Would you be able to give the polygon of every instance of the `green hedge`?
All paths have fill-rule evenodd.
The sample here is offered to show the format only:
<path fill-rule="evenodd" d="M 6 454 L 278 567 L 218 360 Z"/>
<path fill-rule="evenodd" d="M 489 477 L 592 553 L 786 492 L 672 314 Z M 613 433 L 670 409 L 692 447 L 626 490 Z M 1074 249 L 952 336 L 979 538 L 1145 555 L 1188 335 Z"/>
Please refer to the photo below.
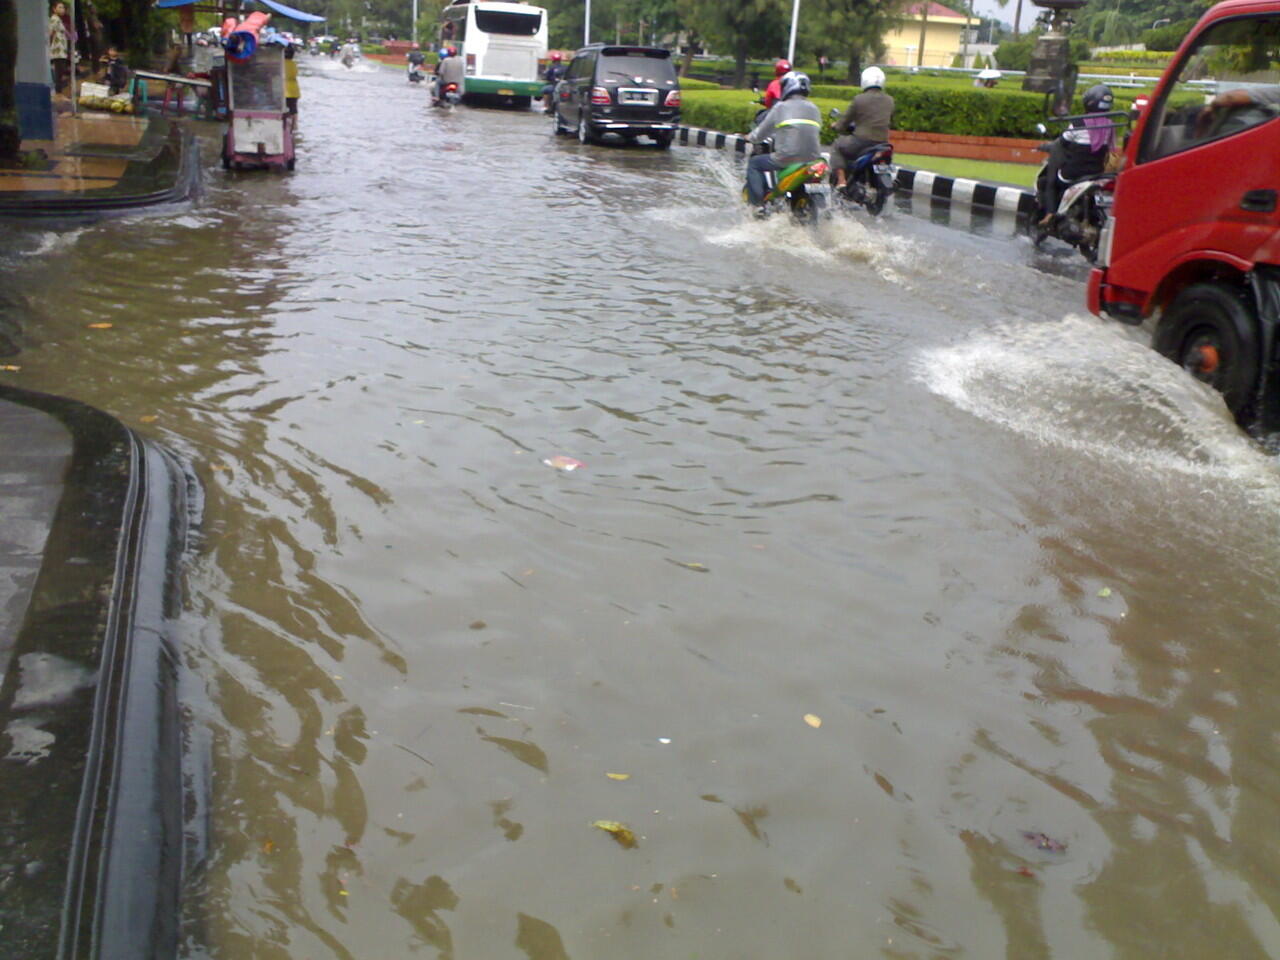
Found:
<path fill-rule="evenodd" d="M 1162 69 L 1147 67 L 1130 67 L 1111 64 L 1089 63 L 1083 63 L 1079 65 L 1079 73 L 1127 77 L 1132 76 L 1139 79 L 1149 79 L 1153 81 L 1162 75 Z"/>
<path fill-rule="evenodd" d="M 695 78 L 680 78 L 680 85 L 683 90 L 718 90 L 722 89 L 720 85 L 712 82 L 695 79 Z"/>
<path fill-rule="evenodd" d="M 1093 59 L 1099 62 L 1114 63 L 1132 63 L 1147 66 L 1154 64 L 1162 66 L 1168 62 L 1172 55 L 1171 52 L 1151 50 L 1118 50 L 1114 51 L 1102 51 L 1095 54 Z"/>
<path fill-rule="evenodd" d="M 1035 126 L 1044 120 L 1044 98 L 1041 94 L 973 88 L 949 90 L 902 87 L 892 87 L 889 91 L 895 98 L 894 128 L 901 130 L 961 135 L 1039 139 Z M 687 124 L 732 133 L 749 132 L 759 106 L 751 101 L 749 92 L 688 90 L 682 98 L 682 119 Z M 832 133 L 826 127 L 827 114 L 832 107 L 844 110 L 857 90 L 848 86 L 818 85 L 813 89 L 813 98 L 822 111 L 824 119 L 824 142 L 829 142 Z M 1117 93 L 1117 109 L 1126 109 L 1134 93 L 1127 98 Z M 1073 112 L 1084 112 L 1078 97 Z"/>

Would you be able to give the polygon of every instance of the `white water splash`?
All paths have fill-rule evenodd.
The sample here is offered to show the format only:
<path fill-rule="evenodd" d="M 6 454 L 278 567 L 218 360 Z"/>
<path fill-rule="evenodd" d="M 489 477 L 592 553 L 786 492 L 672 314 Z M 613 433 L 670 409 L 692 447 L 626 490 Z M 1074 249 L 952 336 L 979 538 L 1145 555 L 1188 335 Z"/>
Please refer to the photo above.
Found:
<path fill-rule="evenodd" d="M 1280 477 L 1272 460 L 1239 430 L 1217 394 L 1143 344 L 1125 337 L 1113 324 L 1072 314 L 1059 322 L 1003 325 L 974 335 L 959 344 L 923 350 L 915 360 L 915 374 L 930 390 L 973 416 L 1046 445 L 1067 449 L 1123 467 L 1233 482 L 1280 504 Z"/>

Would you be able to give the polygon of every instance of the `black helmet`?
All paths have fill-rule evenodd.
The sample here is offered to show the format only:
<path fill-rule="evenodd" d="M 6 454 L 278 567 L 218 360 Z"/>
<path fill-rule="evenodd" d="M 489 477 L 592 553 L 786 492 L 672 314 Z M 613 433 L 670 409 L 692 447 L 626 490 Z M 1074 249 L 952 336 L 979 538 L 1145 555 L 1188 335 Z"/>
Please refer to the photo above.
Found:
<path fill-rule="evenodd" d="M 1106 84 L 1097 84 L 1086 91 L 1083 96 L 1083 103 L 1086 113 L 1104 113 L 1111 111 L 1114 101 L 1113 93 Z"/>
<path fill-rule="evenodd" d="M 807 74 L 797 71 L 793 71 L 783 75 L 781 79 L 781 99 L 785 100 L 795 95 L 801 95 L 808 96 L 811 88 L 811 81 Z"/>

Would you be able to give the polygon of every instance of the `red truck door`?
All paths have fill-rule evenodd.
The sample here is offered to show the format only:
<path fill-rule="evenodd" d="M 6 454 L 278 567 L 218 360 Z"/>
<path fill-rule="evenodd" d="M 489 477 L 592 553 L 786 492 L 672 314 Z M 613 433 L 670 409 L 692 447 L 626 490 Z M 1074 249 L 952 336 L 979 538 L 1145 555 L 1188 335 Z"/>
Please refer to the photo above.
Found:
<path fill-rule="evenodd" d="M 1246 271 L 1256 262 L 1278 262 L 1280 222 L 1280 72 L 1272 65 L 1280 56 L 1280 12 L 1228 15 L 1204 27 L 1180 59 L 1150 110 L 1135 154 L 1118 180 L 1112 258 L 1106 282 L 1150 294 L 1180 264 L 1194 258 L 1223 259 Z"/>

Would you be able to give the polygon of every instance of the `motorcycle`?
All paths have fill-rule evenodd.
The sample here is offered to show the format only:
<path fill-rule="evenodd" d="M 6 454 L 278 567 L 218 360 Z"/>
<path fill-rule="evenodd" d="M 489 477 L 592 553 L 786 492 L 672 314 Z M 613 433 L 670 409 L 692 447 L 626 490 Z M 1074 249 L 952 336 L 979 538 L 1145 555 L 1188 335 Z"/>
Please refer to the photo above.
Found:
<path fill-rule="evenodd" d="M 456 105 L 461 102 L 461 94 L 459 90 L 459 85 L 455 82 L 449 82 L 444 85 L 443 90 L 437 90 L 434 95 L 433 101 L 433 105 L 439 107 L 451 107 Z M 435 87 L 439 88 L 438 80 Z"/>
<path fill-rule="evenodd" d="M 414 63 L 409 65 L 407 71 L 408 81 L 412 84 L 416 84 L 420 83 L 425 79 L 426 75 L 421 64 Z"/>
<path fill-rule="evenodd" d="M 787 208 L 795 220 L 802 223 L 816 224 L 820 220 L 827 201 L 824 185 L 829 169 L 826 160 L 821 158 L 813 161 L 803 161 L 791 164 L 769 175 L 770 188 L 764 199 L 762 216 L 768 216 Z M 744 202 L 749 202 L 745 186 L 743 192 Z"/>
<path fill-rule="evenodd" d="M 834 191 L 835 198 L 844 202 L 864 206 L 871 215 L 879 215 L 895 191 L 895 177 L 893 169 L 893 146 L 886 141 L 867 147 L 846 165 L 846 187 Z M 842 114 L 837 108 L 829 112 L 834 123 Z"/>
<path fill-rule="evenodd" d="M 354 64 L 354 57 L 349 53 L 345 53 L 342 57 L 341 62 L 343 66 L 349 69 L 352 69 Z"/>
<path fill-rule="evenodd" d="M 1063 149 L 1060 138 L 1039 145 L 1037 149 L 1047 154 L 1036 180 L 1036 206 L 1029 232 L 1034 245 L 1038 247 L 1050 236 L 1077 248 L 1088 262 L 1095 263 L 1103 229 L 1110 217 L 1116 180 L 1116 173 L 1104 171 L 1071 181 L 1062 192 L 1055 209 L 1051 211 L 1046 207 L 1048 180 L 1051 166 L 1056 167 L 1061 158 L 1058 152 Z M 1128 119 L 1123 112 L 1103 115 L 1119 127 L 1114 118 Z M 1063 121 L 1079 120 L 1083 117 L 1064 117 Z M 1048 131 L 1041 123 L 1037 128 L 1042 134 Z"/>

